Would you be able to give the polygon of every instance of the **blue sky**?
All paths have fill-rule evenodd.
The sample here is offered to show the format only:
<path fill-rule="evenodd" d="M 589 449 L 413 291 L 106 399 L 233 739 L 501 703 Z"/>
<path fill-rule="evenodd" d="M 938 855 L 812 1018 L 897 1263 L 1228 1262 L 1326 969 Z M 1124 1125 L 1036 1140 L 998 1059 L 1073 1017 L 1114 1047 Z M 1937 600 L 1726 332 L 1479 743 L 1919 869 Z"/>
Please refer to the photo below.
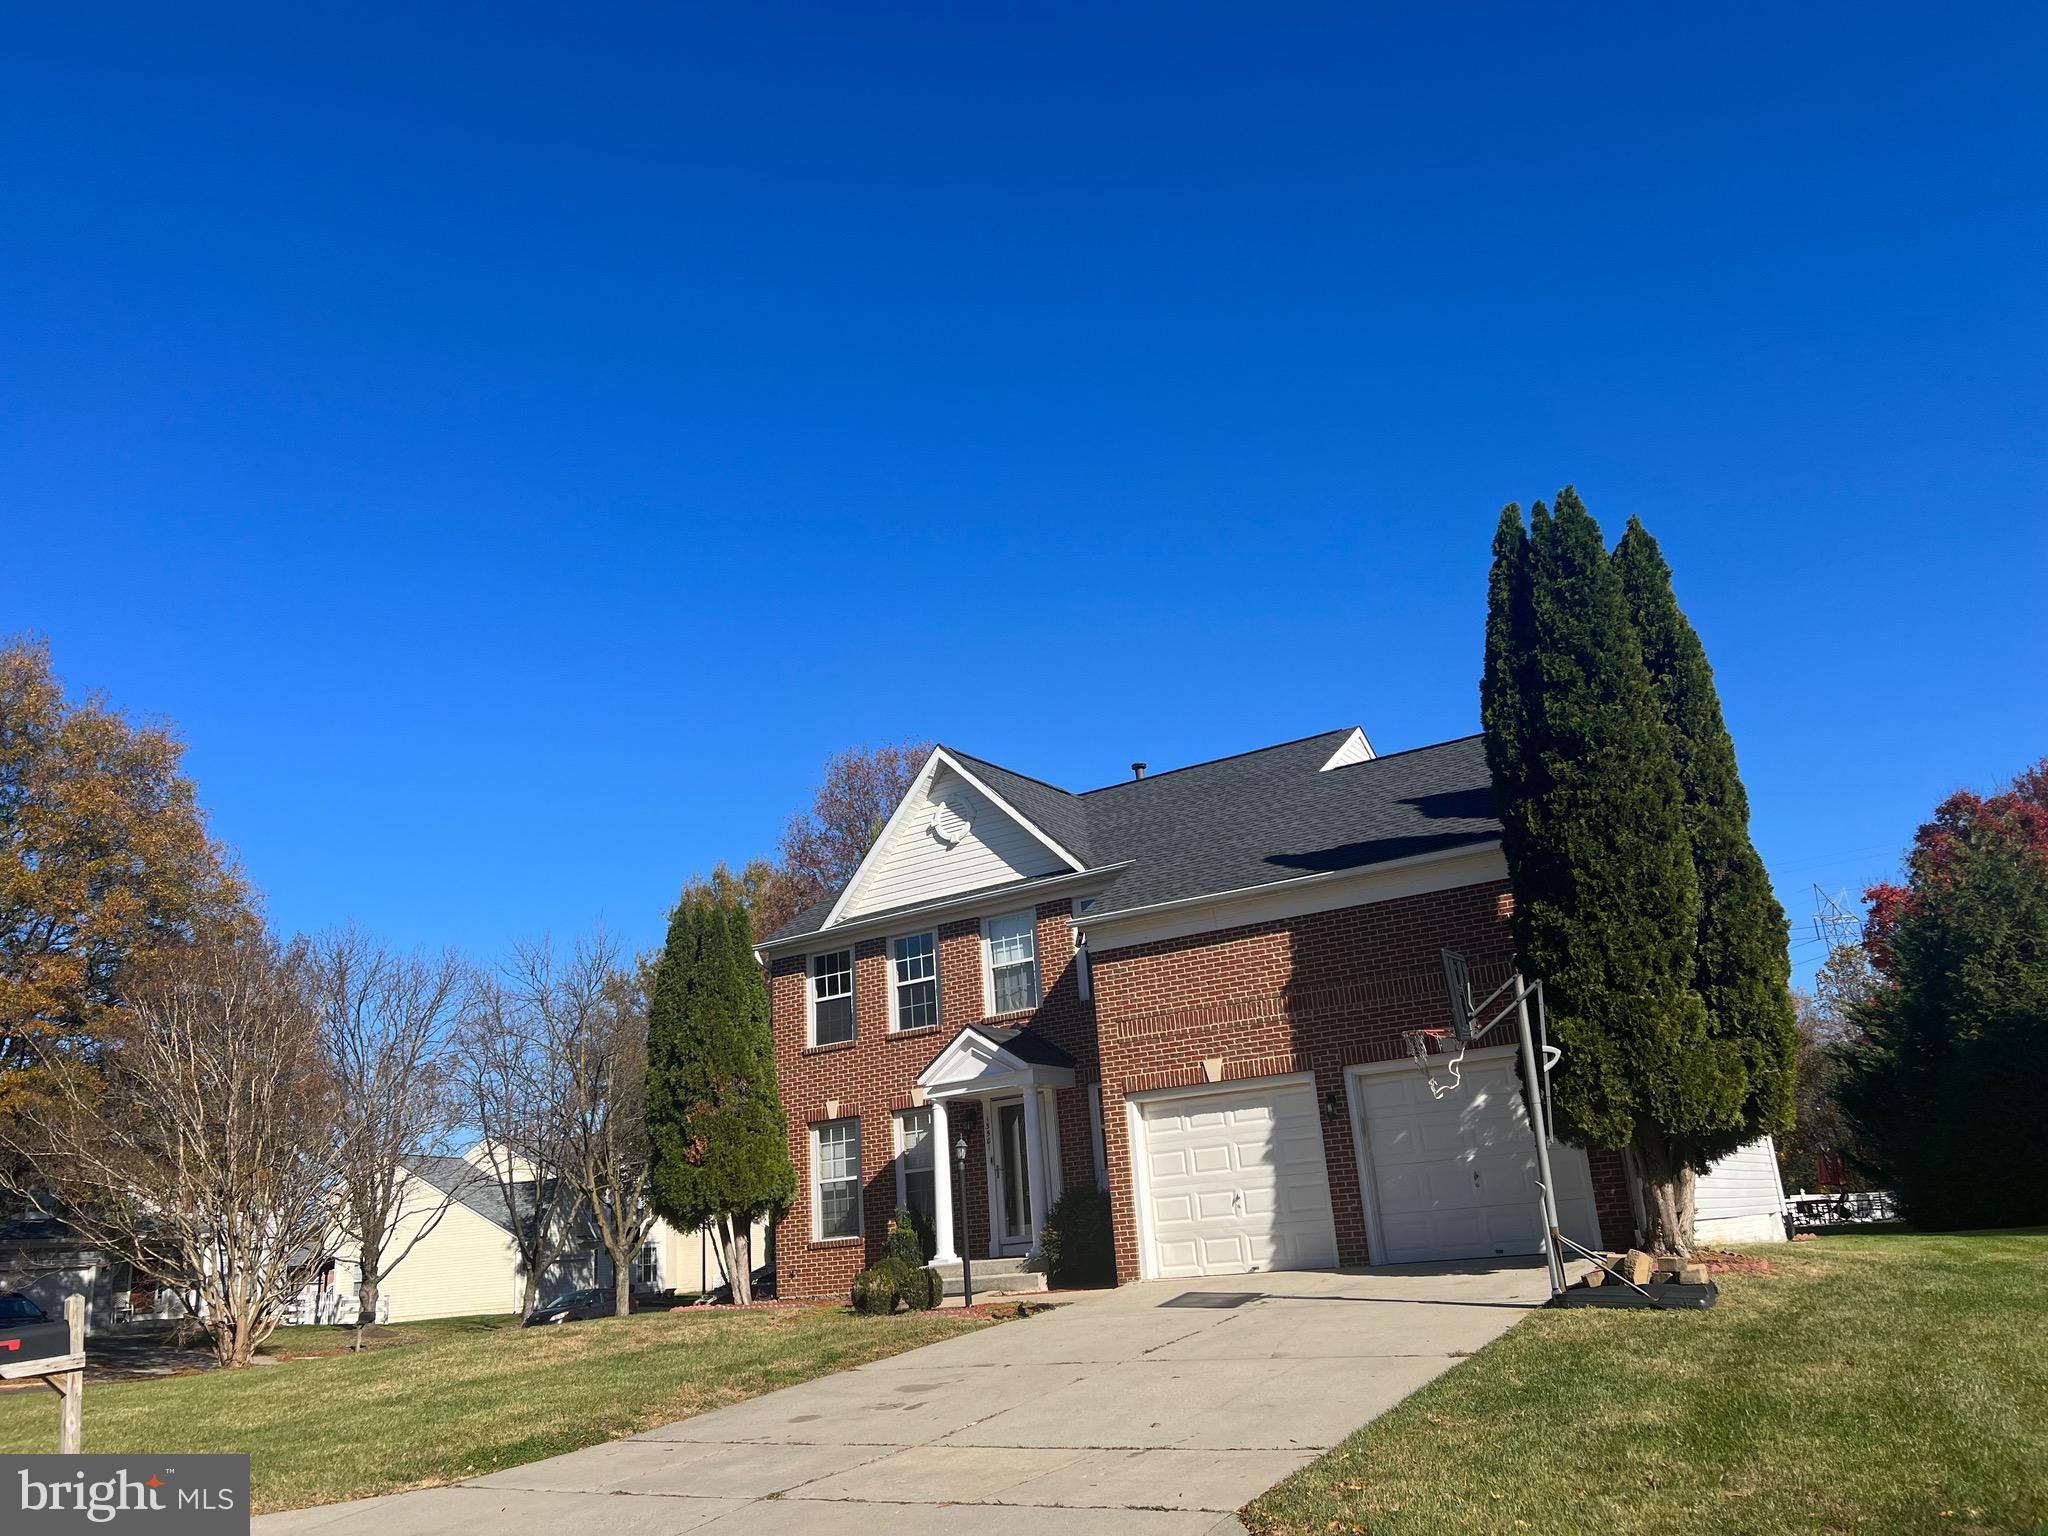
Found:
<path fill-rule="evenodd" d="M 832 749 L 928 734 L 1076 789 L 1358 721 L 1388 751 L 1474 730 L 1487 544 L 1498 507 L 1575 483 L 1612 535 L 1635 513 L 1660 537 L 1718 673 L 1768 860 L 1802 939 L 1814 884 L 1857 887 L 1890 871 L 1914 825 L 1948 788 L 1993 783 L 2048 750 L 2047 117 L 2039 107 L 2042 10 L 1808 7 L 1689 18 L 1636 8 L 1175 6 L 375 7 L 8 8 L 0 107 L 0 627 L 46 633 L 69 682 L 180 723 L 204 800 L 288 929 L 360 920 L 400 941 L 476 949 L 603 920 L 644 944 L 690 871 L 766 849 Z"/>

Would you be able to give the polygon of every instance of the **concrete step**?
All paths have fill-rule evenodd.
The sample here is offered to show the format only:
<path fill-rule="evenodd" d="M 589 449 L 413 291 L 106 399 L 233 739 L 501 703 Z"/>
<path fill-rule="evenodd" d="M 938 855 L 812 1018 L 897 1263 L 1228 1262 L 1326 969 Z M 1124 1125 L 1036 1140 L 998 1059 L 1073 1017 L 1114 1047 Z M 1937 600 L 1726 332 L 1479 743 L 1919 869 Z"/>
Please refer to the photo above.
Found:
<path fill-rule="evenodd" d="M 1045 1275 L 1029 1266 L 1029 1261 L 1019 1256 L 996 1259 L 976 1258 L 973 1262 L 974 1291 L 977 1298 L 996 1295 L 1017 1295 L 1043 1292 L 1048 1289 Z M 956 1263 L 935 1265 L 942 1278 L 945 1296 L 958 1297 L 964 1295 L 964 1280 L 962 1266 Z"/>

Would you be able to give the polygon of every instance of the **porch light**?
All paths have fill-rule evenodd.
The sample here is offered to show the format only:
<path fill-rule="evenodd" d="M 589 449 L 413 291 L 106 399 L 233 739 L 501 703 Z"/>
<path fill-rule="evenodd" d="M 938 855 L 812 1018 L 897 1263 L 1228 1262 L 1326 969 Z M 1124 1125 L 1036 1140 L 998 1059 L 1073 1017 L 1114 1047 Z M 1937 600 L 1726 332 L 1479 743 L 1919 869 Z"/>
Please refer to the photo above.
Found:
<path fill-rule="evenodd" d="M 964 1169 L 968 1151 L 968 1146 L 964 1133 L 956 1141 L 953 1148 L 954 1159 L 957 1166 Z"/>

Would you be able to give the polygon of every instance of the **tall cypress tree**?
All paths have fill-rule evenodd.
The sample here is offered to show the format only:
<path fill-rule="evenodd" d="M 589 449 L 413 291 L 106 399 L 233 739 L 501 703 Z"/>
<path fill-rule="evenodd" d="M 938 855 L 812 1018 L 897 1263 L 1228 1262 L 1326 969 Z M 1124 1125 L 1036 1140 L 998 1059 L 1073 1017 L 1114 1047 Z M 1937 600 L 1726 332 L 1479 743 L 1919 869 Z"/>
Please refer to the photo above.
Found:
<path fill-rule="evenodd" d="M 1739 1047 L 1745 1093 L 1739 1125 L 1720 1138 L 1703 1136 L 1698 1150 L 1711 1159 L 1763 1134 L 1790 1130 L 1798 1040 L 1790 983 L 1787 920 L 1749 834 L 1749 806 L 1704 646 L 1677 603 L 1670 571 L 1654 538 L 1633 517 L 1612 557 L 1673 742 L 1700 900 L 1693 985 L 1705 1006 L 1712 1035 Z"/>
<path fill-rule="evenodd" d="M 1739 1126 L 1743 1087 L 1739 1053 L 1710 1035 L 1704 1006 L 1692 987 L 1699 905 L 1675 752 L 1617 574 L 1595 523 L 1569 487 L 1551 515 L 1539 502 L 1532 510 L 1525 583 L 1513 570 L 1520 556 L 1504 519 L 1498 536 L 1485 694 L 1490 759 L 1507 769 L 1496 787 L 1515 902 L 1514 928 L 1520 964 L 1546 983 L 1552 1029 L 1565 1055 L 1553 1080 L 1556 1116 L 1574 1140 L 1633 1150 L 1653 1207 L 1657 1241 L 1681 1252 L 1690 1248 L 1693 1171 L 1702 1165 L 1701 1146 Z M 1526 589 L 1527 617 L 1515 612 Z"/>
<path fill-rule="evenodd" d="M 750 1300 L 751 1223 L 788 1202 L 795 1186 L 775 1072 L 767 990 L 753 953 L 750 923 L 737 898 L 687 890 L 671 917 L 667 940 L 655 970 L 649 1013 L 648 1122 L 652 1153 L 650 1202 L 661 1217 L 683 1230 L 710 1224 L 724 1247 L 735 1301 Z"/>

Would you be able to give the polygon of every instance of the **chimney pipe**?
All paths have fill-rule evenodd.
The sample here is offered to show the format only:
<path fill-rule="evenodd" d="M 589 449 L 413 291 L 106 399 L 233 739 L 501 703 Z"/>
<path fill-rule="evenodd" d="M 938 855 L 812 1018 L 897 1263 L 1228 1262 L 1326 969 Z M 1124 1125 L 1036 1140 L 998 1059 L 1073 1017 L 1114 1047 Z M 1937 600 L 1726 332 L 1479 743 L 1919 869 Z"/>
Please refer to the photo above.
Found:
<path fill-rule="evenodd" d="M 1142 780 L 1149 764 L 1143 761 L 1136 761 L 1131 764 L 1134 780 Z"/>

